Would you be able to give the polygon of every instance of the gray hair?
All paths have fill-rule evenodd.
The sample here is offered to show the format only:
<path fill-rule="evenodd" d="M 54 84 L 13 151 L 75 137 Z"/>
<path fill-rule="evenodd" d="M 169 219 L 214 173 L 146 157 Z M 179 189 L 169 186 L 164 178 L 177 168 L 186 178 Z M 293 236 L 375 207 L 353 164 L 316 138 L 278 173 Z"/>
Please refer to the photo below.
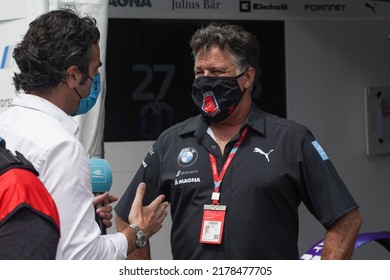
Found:
<path fill-rule="evenodd" d="M 205 50 L 216 45 L 222 50 L 228 47 L 237 61 L 237 65 L 242 71 L 249 67 L 254 67 L 258 64 L 260 48 L 257 37 L 247 31 L 241 26 L 224 23 L 218 23 L 214 22 L 204 27 L 199 28 L 193 35 L 190 41 L 192 52 L 194 60 L 201 49 Z"/>

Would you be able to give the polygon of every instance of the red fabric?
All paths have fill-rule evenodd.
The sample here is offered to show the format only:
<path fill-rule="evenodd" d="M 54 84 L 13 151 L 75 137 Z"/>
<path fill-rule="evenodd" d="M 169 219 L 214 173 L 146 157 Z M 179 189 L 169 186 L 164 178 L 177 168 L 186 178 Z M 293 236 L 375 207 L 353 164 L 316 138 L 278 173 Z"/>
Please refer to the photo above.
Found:
<path fill-rule="evenodd" d="M 36 211 L 44 215 L 52 218 L 58 229 L 59 234 L 60 232 L 60 223 L 57 208 L 50 194 L 36 175 L 26 169 L 13 168 L 0 175 L 0 222 L 8 216 L 14 209 L 23 204 L 26 204 Z"/>

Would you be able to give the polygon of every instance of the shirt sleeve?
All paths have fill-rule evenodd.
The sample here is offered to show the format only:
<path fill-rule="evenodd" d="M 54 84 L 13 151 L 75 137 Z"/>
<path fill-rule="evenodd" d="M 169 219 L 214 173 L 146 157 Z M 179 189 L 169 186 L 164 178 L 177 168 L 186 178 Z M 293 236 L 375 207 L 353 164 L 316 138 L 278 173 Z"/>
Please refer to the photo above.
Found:
<path fill-rule="evenodd" d="M 353 209 L 358 208 L 357 204 L 328 157 L 328 156 L 319 143 L 309 130 L 304 134 L 298 154 L 298 164 L 300 171 L 301 180 L 303 188 L 303 201 L 308 209 L 322 224 L 328 230 L 336 220 Z"/>
<path fill-rule="evenodd" d="M 95 221 L 95 210 L 92 202 L 93 198 L 90 169 L 86 154 L 81 144 L 73 141 L 65 141 L 55 146 L 46 153 L 39 168 L 42 175 L 41 179 L 45 184 L 56 203 L 60 215 L 61 236 L 57 252 L 57 259 L 125 259 L 127 255 L 127 240 L 123 234 L 119 233 L 112 235 L 102 236 L 98 225 Z"/>

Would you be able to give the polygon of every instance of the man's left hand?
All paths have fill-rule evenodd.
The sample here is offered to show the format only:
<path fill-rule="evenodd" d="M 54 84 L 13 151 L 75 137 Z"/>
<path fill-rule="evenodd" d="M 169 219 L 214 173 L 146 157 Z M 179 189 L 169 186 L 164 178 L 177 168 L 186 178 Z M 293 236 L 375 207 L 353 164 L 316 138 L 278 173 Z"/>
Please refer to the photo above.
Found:
<path fill-rule="evenodd" d="M 102 223 L 108 228 L 112 226 L 112 224 L 111 220 L 113 216 L 112 214 L 113 208 L 110 204 L 118 200 L 118 196 L 110 194 L 108 193 L 110 192 L 105 192 L 105 193 L 98 195 L 95 196 L 93 200 L 93 204 L 95 207 L 100 204 L 103 203 L 103 207 L 96 208 L 96 214 L 102 219 Z"/>

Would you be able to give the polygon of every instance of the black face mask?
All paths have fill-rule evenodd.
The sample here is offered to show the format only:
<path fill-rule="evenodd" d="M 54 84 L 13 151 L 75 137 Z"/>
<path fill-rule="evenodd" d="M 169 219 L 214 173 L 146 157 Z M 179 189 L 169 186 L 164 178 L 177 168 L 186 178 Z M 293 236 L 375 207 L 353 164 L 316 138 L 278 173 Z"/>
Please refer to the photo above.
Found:
<path fill-rule="evenodd" d="M 219 122 L 225 119 L 230 115 L 231 115 L 239 103 L 244 93 L 240 88 L 237 79 L 241 77 L 246 71 L 234 77 L 223 77 L 205 76 L 195 79 L 192 88 L 192 97 L 195 104 L 200 110 L 205 119 L 211 122 Z"/>

